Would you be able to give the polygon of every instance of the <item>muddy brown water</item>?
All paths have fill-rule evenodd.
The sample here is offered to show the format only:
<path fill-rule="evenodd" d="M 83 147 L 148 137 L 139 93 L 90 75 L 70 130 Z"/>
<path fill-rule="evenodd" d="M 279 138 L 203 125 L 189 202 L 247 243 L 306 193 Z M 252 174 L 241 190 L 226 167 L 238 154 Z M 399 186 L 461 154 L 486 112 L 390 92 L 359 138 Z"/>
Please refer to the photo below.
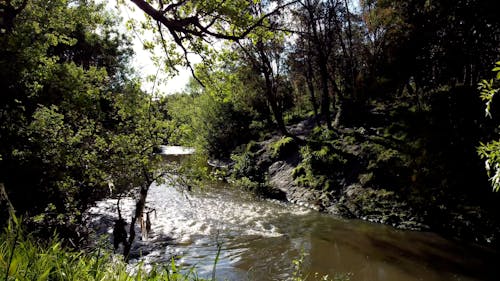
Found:
<path fill-rule="evenodd" d="M 151 213 L 152 231 L 147 239 L 136 242 L 132 262 L 143 261 L 147 264 L 156 263 L 169 263 L 172 257 L 176 256 L 176 263 L 186 268 L 195 266 L 200 276 L 211 276 L 214 260 L 217 253 L 217 245 L 221 245 L 221 251 L 216 270 L 217 280 L 288 280 L 294 270 L 292 260 L 304 257 L 302 269 L 305 273 L 335 276 L 349 276 L 349 280 L 357 281 L 464 280 L 500 280 L 500 261 L 498 253 L 481 247 L 457 243 L 433 233 L 396 230 L 392 227 L 355 220 L 343 220 L 289 204 L 257 198 L 247 193 L 223 184 L 194 190 L 188 193 L 166 184 L 153 186 L 148 194 L 147 207 L 156 210 L 156 215 Z M 112 220 L 116 217 L 116 200 L 109 199 L 99 203 L 90 210 L 93 225 L 98 231 L 111 233 Z M 129 215 L 132 211 L 133 199 L 124 197 L 121 201 L 122 214 Z"/>

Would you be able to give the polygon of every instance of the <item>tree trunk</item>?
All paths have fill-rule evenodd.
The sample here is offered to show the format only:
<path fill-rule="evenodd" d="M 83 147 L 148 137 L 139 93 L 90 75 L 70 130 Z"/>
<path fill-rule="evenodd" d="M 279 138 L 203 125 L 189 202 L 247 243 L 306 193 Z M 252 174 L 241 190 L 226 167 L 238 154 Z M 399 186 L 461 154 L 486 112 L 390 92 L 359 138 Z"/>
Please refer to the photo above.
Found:
<path fill-rule="evenodd" d="M 332 103 L 333 107 L 335 110 L 335 116 L 333 122 L 333 128 L 338 128 L 341 122 L 342 112 L 343 107 L 342 106 L 343 98 L 344 98 L 336 81 L 335 82 L 334 74 L 333 72 L 329 79 L 333 89 L 334 94 L 333 95 Z"/>
<path fill-rule="evenodd" d="M 318 120 L 318 107 L 315 94 L 315 90 L 313 81 L 313 77 L 314 77 L 311 59 L 311 55 L 307 60 L 308 65 L 305 77 L 306 77 L 306 81 L 309 93 L 310 101 L 313 107 L 314 114 L 316 118 L 317 122 Z"/>
<path fill-rule="evenodd" d="M 327 125 L 328 129 L 332 129 L 331 119 L 330 112 L 330 102 L 328 80 L 328 76 L 329 76 L 327 64 L 328 62 L 328 56 L 324 49 L 324 48 L 329 47 L 324 44 L 320 38 L 316 23 L 313 5 L 308 0 L 307 5 L 306 3 L 309 16 L 309 27 L 312 34 L 312 38 L 311 38 L 314 43 L 316 54 L 316 61 L 318 65 L 319 69 L 320 80 L 322 89 L 321 102 L 321 114 Z"/>
<path fill-rule="evenodd" d="M 5 189 L 4 183 L 0 183 L 0 227 L 4 227 L 7 223 L 10 218 L 14 213 L 14 209 L 12 204 L 9 199 L 8 195 Z"/>
<path fill-rule="evenodd" d="M 0 4 L 0 18 L 2 19 L 0 22 L 0 28 L 4 28 L 6 33 L 11 33 L 12 30 L 14 26 L 14 22 L 15 18 L 19 15 L 26 6 L 28 2 L 27 0 L 22 0 L 24 1 L 20 3 L 18 7 L 14 7 L 11 3 L 11 1 L 9 1 L 4 4 Z"/>
<path fill-rule="evenodd" d="M 139 198 L 136 203 L 136 208 L 133 216 L 132 217 L 129 229 L 129 234 L 127 243 L 124 246 L 124 252 L 123 254 L 126 261 L 128 262 L 132 245 L 135 239 L 136 234 L 135 231 L 135 225 L 137 221 L 141 222 L 143 215 L 149 188 L 152 183 L 151 177 L 149 175 L 145 170 L 144 175 L 146 179 L 145 183 L 140 188 Z"/>
<path fill-rule="evenodd" d="M 328 73 L 326 65 L 326 62 L 322 61 L 322 59 L 319 59 L 318 63 L 319 65 L 322 90 L 321 103 L 321 114 L 325 121 L 328 129 L 332 129 L 331 119 L 330 112 L 330 100 L 328 82 Z"/>
<path fill-rule="evenodd" d="M 287 130 L 285 124 L 283 117 L 282 111 L 278 103 L 277 98 L 277 93 L 276 80 L 273 74 L 273 70 L 271 64 L 268 57 L 263 48 L 263 42 L 258 42 L 256 46 L 261 62 L 260 68 L 263 75 L 265 79 L 265 90 L 264 90 L 266 97 L 269 102 L 272 112 L 277 124 L 278 128 L 282 134 L 286 135 L 286 136 L 290 135 Z"/>
<path fill-rule="evenodd" d="M 266 76 L 266 91 L 265 89 L 267 99 L 269 100 L 270 107 L 278 127 L 281 133 L 288 136 L 289 134 L 286 128 L 285 123 L 283 117 L 282 110 L 280 109 L 275 97 L 274 89 L 273 88 L 272 83 L 268 77 L 268 75 L 264 75 Z"/>

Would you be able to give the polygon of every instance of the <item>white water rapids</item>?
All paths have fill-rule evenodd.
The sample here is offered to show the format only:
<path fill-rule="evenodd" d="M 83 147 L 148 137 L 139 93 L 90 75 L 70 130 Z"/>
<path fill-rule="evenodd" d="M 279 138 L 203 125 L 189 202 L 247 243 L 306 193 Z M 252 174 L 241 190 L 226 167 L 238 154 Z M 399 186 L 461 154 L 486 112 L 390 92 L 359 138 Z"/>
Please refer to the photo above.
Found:
<path fill-rule="evenodd" d="M 155 210 L 149 214 L 152 227 L 147 239 L 141 240 L 140 228 L 136 228 L 137 237 L 132 252 L 132 263 L 142 260 L 146 263 L 159 262 L 170 262 L 171 257 L 178 257 L 181 265 L 188 266 L 195 265 L 201 274 L 208 274 L 212 269 L 219 242 L 223 248 L 217 269 L 224 272 L 224 268 L 229 267 L 240 260 L 241 254 L 248 250 L 245 246 L 246 242 L 265 238 L 282 237 L 287 234 L 279 229 L 272 221 L 278 218 L 284 219 L 308 214 L 313 211 L 300 207 L 256 198 L 250 194 L 233 188 L 209 187 L 189 192 L 165 184 L 151 186 L 147 199 L 146 210 Z M 108 233 L 111 239 L 114 220 L 118 219 L 117 208 L 117 199 L 108 199 L 99 202 L 89 210 L 91 224 L 100 234 Z M 120 209 L 124 219 L 130 220 L 135 207 L 135 200 L 129 197 L 125 197 L 120 200 Z M 240 274 L 231 273 L 228 277 L 241 277 Z M 300 244 L 295 251 L 300 251 Z M 236 236 L 238 242 L 234 244 Z"/>

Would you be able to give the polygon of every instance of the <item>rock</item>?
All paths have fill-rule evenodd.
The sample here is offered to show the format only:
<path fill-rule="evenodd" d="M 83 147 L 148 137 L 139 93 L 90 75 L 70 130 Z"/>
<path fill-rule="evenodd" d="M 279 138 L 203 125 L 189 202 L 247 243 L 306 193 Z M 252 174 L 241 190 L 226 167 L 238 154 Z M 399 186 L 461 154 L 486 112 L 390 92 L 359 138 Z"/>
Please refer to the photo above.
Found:
<path fill-rule="evenodd" d="M 279 161 L 272 164 L 268 169 L 268 171 L 270 178 L 269 182 L 272 187 L 287 193 L 294 184 L 292 176 L 293 167 L 284 161 Z"/>

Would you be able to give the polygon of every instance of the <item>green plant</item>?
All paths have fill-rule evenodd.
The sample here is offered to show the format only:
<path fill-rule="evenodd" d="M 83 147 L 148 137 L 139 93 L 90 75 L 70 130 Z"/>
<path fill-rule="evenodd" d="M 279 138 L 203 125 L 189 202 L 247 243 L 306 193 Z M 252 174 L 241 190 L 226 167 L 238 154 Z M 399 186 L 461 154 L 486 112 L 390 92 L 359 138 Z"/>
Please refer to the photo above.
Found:
<path fill-rule="evenodd" d="M 297 146 L 293 138 L 291 137 L 282 137 L 277 141 L 271 144 L 271 156 L 273 159 L 277 159 L 285 157 L 287 155 L 297 148 Z"/>
<path fill-rule="evenodd" d="M 485 159 L 485 166 L 487 173 L 490 178 L 491 184 L 494 191 L 500 190 L 500 141 L 493 141 L 486 143 L 480 143 L 480 146 L 478 148 L 478 153 L 482 159 Z M 500 81 L 500 61 L 495 64 L 496 66 L 492 69 L 496 74 L 495 79 L 486 80 L 482 80 L 479 84 L 478 89 L 480 90 L 480 94 L 481 98 L 486 104 L 485 112 L 487 116 L 491 118 L 491 114 L 490 110 L 493 99 L 500 89 L 497 85 Z"/>
<path fill-rule="evenodd" d="M 61 281 L 71 280 L 94 281 L 100 280 L 123 281 L 135 281 L 139 280 L 148 281 L 166 280 L 171 281 L 186 281 L 190 280 L 203 281 L 197 275 L 194 268 L 185 271 L 175 265 L 174 259 L 167 267 L 154 267 L 148 271 L 144 270 L 143 265 L 139 264 L 133 272 L 129 271 L 123 260 L 114 256 L 107 250 L 100 247 L 89 253 L 67 249 L 63 245 L 63 241 L 56 236 L 44 241 L 39 240 L 22 229 L 20 220 L 14 218 L 4 230 L 0 237 L 0 276 L 7 281 L 12 280 L 29 281 L 33 280 L 44 281 L 48 280 Z"/>
<path fill-rule="evenodd" d="M 233 153 L 231 156 L 231 160 L 234 162 L 232 174 L 233 179 L 237 179 L 241 178 L 246 177 L 250 180 L 256 182 L 264 182 L 265 174 L 260 168 L 257 164 L 257 151 L 259 147 L 255 142 L 251 141 L 246 145 L 241 153 Z"/>

